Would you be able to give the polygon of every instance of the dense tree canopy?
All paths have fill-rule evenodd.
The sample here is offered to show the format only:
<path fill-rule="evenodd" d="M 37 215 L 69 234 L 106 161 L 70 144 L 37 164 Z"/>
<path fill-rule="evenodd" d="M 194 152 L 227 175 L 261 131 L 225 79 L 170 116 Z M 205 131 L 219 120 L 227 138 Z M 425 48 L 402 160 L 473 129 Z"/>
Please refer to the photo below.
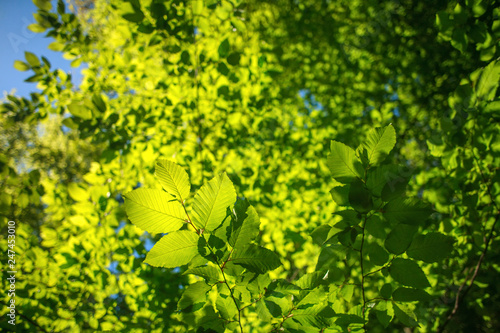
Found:
<path fill-rule="evenodd" d="M 60 52 L 82 71 L 82 81 L 74 85 L 69 74 L 52 66 L 45 57 L 29 52 L 14 64 L 35 87 L 30 97 L 7 96 L 0 106 L 0 166 L 2 189 L 0 196 L 0 243 L 6 255 L 0 264 L 6 273 L 15 257 L 15 296 L 2 294 L 1 329 L 52 332 L 80 331 L 223 332 L 491 332 L 499 330 L 500 216 L 500 99 L 497 90 L 500 77 L 500 7 L 496 0 L 435 1 L 289 0 L 266 1 L 248 0 L 111 0 L 77 1 L 74 10 L 62 1 L 33 0 L 39 9 L 30 29 L 54 40 L 48 48 Z M 10 300 L 15 299 L 16 327 L 8 322 Z M 15 245 L 9 237 L 10 221 L 15 221 Z M 2 290 L 9 290 L 10 281 L 2 279 Z"/>

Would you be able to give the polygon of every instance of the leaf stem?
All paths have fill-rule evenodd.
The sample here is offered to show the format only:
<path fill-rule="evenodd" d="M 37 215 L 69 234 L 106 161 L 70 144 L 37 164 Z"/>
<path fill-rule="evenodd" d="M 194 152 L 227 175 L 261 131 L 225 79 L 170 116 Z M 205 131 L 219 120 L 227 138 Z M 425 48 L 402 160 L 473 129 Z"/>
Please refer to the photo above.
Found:
<path fill-rule="evenodd" d="M 360 257 L 361 279 L 361 287 L 363 303 L 362 311 L 363 321 L 363 329 L 366 333 L 366 322 L 365 318 L 366 302 L 365 290 L 364 281 L 365 278 L 364 271 L 363 250 L 365 238 L 365 228 L 367 220 L 367 215 L 365 215 L 364 218 L 362 226 L 362 235 L 360 249 Z"/>
<path fill-rule="evenodd" d="M 243 333 L 243 329 L 241 321 L 241 312 L 243 308 L 240 308 L 231 288 L 227 280 L 226 276 L 224 272 L 224 268 L 225 264 L 229 261 L 230 255 L 228 258 L 222 265 L 220 264 L 215 252 L 209 244 L 204 237 L 202 234 L 199 236 L 204 238 L 208 248 L 213 256 L 216 263 L 222 274 L 224 283 L 227 287 L 230 293 L 230 295 L 238 311 L 238 323 L 240 328 L 240 332 Z"/>

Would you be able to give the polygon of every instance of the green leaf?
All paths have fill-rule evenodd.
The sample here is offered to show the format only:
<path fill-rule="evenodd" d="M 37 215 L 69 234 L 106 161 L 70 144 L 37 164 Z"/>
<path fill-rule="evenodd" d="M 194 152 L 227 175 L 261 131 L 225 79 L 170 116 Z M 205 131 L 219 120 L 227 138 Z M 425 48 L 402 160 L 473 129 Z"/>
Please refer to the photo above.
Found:
<path fill-rule="evenodd" d="M 204 281 L 199 281 L 187 286 L 180 299 L 178 303 L 178 310 L 183 310 L 187 308 L 192 305 L 199 304 L 205 304 L 207 297 L 207 293 L 211 290 L 211 286 L 207 285 Z M 193 312 L 197 309 L 191 309 Z M 199 308 L 203 307 L 201 305 Z"/>
<path fill-rule="evenodd" d="M 392 125 L 389 125 L 383 128 L 375 128 L 370 131 L 366 140 L 359 148 L 359 154 L 363 159 L 367 161 L 370 166 L 377 165 L 381 163 L 387 156 L 393 148 L 396 142 L 396 134 L 394 129 Z"/>
<path fill-rule="evenodd" d="M 62 15 L 63 14 L 65 13 L 65 5 L 63 0 L 58 0 L 57 3 L 57 9 L 58 13 Z"/>
<path fill-rule="evenodd" d="M 31 67 L 37 67 L 41 66 L 41 65 L 40 61 L 36 55 L 30 52 L 26 51 L 25 52 L 25 58 L 28 63 Z"/>
<path fill-rule="evenodd" d="M 135 1 L 123 1 L 121 5 L 121 8 L 124 14 L 122 16 L 124 19 L 131 22 L 138 23 L 142 22 L 145 16 L 140 7 L 139 3 Z M 129 3 L 132 2 L 134 3 Z"/>
<path fill-rule="evenodd" d="M 81 104 L 77 102 L 72 103 L 68 105 L 68 110 L 73 116 L 78 117 L 84 119 L 90 119 L 92 118 L 92 114 L 90 110 L 84 105 Z"/>
<path fill-rule="evenodd" d="M 333 200 L 340 206 L 348 206 L 349 204 L 349 193 L 350 187 L 351 186 L 348 185 L 344 186 L 337 186 L 331 189 L 330 192 L 331 195 Z"/>
<path fill-rule="evenodd" d="M 83 201 L 88 200 L 89 196 L 86 190 L 79 186 L 78 184 L 74 183 L 70 183 L 68 186 L 68 192 L 71 198 L 76 201 Z"/>
<path fill-rule="evenodd" d="M 301 289 L 297 286 L 285 280 L 279 279 L 277 279 L 270 283 L 267 289 L 271 291 L 275 295 L 279 294 L 290 295 L 299 296 L 301 291 Z"/>
<path fill-rule="evenodd" d="M 403 304 L 397 304 L 393 303 L 394 313 L 399 320 L 405 325 L 409 327 L 414 327 L 418 326 L 417 319 L 413 311 L 409 308 Z"/>
<path fill-rule="evenodd" d="M 328 311 L 328 307 L 321 302 L 321 298 L 325 298 L 326 294 L 319 290 L 311 291 L 298 305 L 298 309 L 293 312 L 293 316 L 291 318 L 301 326 L 297 327 L 303 330 L 300 331 L 307 332 L 303 329 L 312 328 L 324 328 L 329 326 L 328 316 L 323 316 L 323 313 L 327 314 L 332 311 Z M 317 332 L 317 329 L 312 331 Z M 331 313 L 330 316 L 334 316 Z M 285 324 L 284 327 L 288 327 Z"/>
<path fill-rule="evenodd" d="M 388 301 L 382 300 L 378 302 L 377 303 L 374 308 L 375 314 L 378 320 L 382 325 L 385 328 L 387 328 L 394 317 L 394 312 L 392 304 L 392 301 Z M 390 298 L 390 296 L 388 297 L 382 297 L 386 298 Z"/>
<path fill-rule="evenodd" d="M 379 292 L 382 297 L 387 299 L 391 298 L 391 297 L 393 290 L 392 285 L 389 283 L 387 283 L 383 285 Z"/>
<path fill-rule="evenodd" d="M 228 54 L 230 49 L 230 45 L 228 39 L 225 39 L 219 46 L 218 51 L 219 55 L 221 58 L 225 58 Z"/>
<path fill-rule="evenodd" d="M 48 12 L 49 11 L 52 9 L 52 5 L 50 0 L 33 0 L 33 3 L 40 9 Z"/>
<path fill-rule="evenodd" d="M 500 74 L 500 62 L 494 61 L 487 66 L 482 70 L 481 75 L 477 83 L 476 88 L 476 96 L 484 100 L 493 100 L 496 94 L 497 89 L 499 84 Z"/>
<path fill-rule="evenodd" d="M 240 53 L 236 52 L 232 52 L 234 53 L 229 54 L 227 58 L 227 63 L 233 66 L 235 66 L 239 65 L 239 64 L 241 57 Z"/>
<path fill-rule="evenodd" d="M 394 229 L 390 232 L 385 241 L 384 245 L 387 250 L 392 253 L 398 255 L 403 253 L 407 250 L 411 243 L 414 235 L 417 230 L 416 226 L 400 223 L 394 227 Z"/>
<path fill-rule="evenodd" d="M 28 25 L 28 29 L 33 32 L 37 33 L 41 33 L 45 32 L 46 28 L 43 26 L 39 24 L 35 23 Z"/>
<path fill-rule="evenodd" d="M 357 211 L 361 213 L 365 213 L 370 211 L 373 207 L 373 204 L 370 192 L 369 191 L 361 180 L 357 179 L 350 184 L 349 197 L 349 202 L 352 207 Z"/>
<path fill-rule="evenodd" d="M 324 274 L 320 272 L 311 272 L 313 273 L 308 273 L 303 275 L 300 279 L 295 282 L 295 285 L 301 288 L 302 289 L 313 289 L 318 286 L 318 285 L 322 280 L 322 279 L 325 274 Z"/>
<path fill-rule="evenodd" d="M 423 301 L 427 301 L 431 299 L 432 298 L 428 293 L 421 289 L 408 288 L 404 287 L 400 287 L 395 290 L 392 295 L 394 301 L 405 302 Z"/>
<path fill-rule="evenodd" d="M 332 227 L 331 226 L 326 224 L 323 224 L 314 229 L 310 235 L 312 239 L 316 244 L 321 245 L 325 242 L 327 241 L 327 237 L 329 232 Z"/>
<path fill-rule="evenodd" d="M 461 28 L 456 28 L 453 30 L 451 42 L 452 46 L 459 50 L 461 53 L 465 53 L 467 49 L 468 44 L 468 40 L 465 29 Z"/>
<path fill-rule="evenodd" d="M 363 178 L 364 171 L 361 163 L 357 157 L 354 150 L 342 143 L 335 141 L 331 141 L 331 152 L 328 156 L 327 162 L 333 178 L 340 182 L 346 183 L 351 182 L 357 178 Z"/>
<path fill-rule="evenodd" d="M 277 255 L 273 252 L 265 248 L 252 244 L 247 247 L 243 249 L 239 250 L 235 250 L 230 260 L 234 263 L 242 266 L 253 272 L 257 273 L 262 274 L 268 271 L 273 270 L 281 265 L 280 261 Z"/>
<path fill-rule="evenodd" d="M 238 309 L 237 309 L 231 296 L 219 293 L 219 294 L 215 303 L 215 306 L 221 317 L 225 319 L 226 320 L 231 320 L 237 316 L 238 314 Z M 222 285 L 226 289 L 228 288 L 224 285 Z M 220 285 L 217 287 L 220 288 Z"/>
<path fill-rule="evenodd" d="M 55 41 L 48 45 L 48 49 L 58 52 L 64 50 L 65 45 L 62 43 Z"/>
<path fill-rule="evenodd" d="M 381 197 L 383 201 L 390 201 L 397 198 L 403 197 L 405 194 L 407 185 L 410 179 L 412 173 L 411 170 L 401 166 L 392 166 L 395 168 L 390 168 L 385 175 L 386 181 L 382 189 L 381 193 Z"/>
<path fill-rule="evenodd" d="M 346 209 L 348 210 L 338 211 L 333 213 L 334 215 L 338 215 L 342 217 L 342 222 L 344 222 L 351 226 L 358 225 L 361 221 L 363 218 L 360 213 L 356 212 L 357 211 L 350 209 Z"/>
<path fill-rule="evenodd" d="M 190 194 L 190 187 L 189 178 L 187 172 L 181 167 L 175 163 L 164 159 L 159 159 L 156 164 L 155 173 L 160 183 L 165 190 L 170 194 L 176 197 L 182 204 Z"/>
<path fill-rule="evenodd" d="M 154 246 L 149 253 L 148 253 L 144 262 L 156 267 L 162 267 L 173 268 L 188 264 L 191 260 L 198 252 L 198 245 L 199 237 L 195 232 L 188 230 L 181 230 L 163 236 Z"/>
<path fill-rule="evenodd" d="M 389 257 L 388 253 L 378 244 L 375 243 L 368 245 L 367 252 L 371 262 L 375 265 L 381 266 L 388 262 Z"/>
<path fill-rule="evenodd" d="M 103 113 L 105 112 L 107 108 L 106 104 L 102 98 L 100 94 L 94 94 L 91 99 L 93 106 L 95 106 L 99 112 Z"/>
<path fill-rule="evenodd" d="M 385 240 L 387 236 L 387 230 L 386 232 L 387 223 L 381 219 L 378 215 L 371 215 L 367 220 L 365 226 L 365 230 L 372 236 L 376 238 Z"/>
<path fill-rule="evenodd" d="M 215 177 L 207 183 L 203 185 L 194 197 L 193 210 L 193 222 L 199 229 L 211 231 L 218 227 L 223 221 L 226 216 L 227 207 L 233 204 L 236 199 L 236 194 L 232 183 L 225 173 Z"/>
<path fill-rule="evenodd" d="M 424 235 L 419 235 L 416 237 L 407 251 L 408 257 L 430 263 L 437 262 L 442 260 L 451 254 L 455 240 L 453 237 L 436 232 L 432 232 Z"/>
<path fill-rule="evenodd" d="M 192 6 L 193 15 L 199 15 L 203 12 L 204 4 L 204 0 L 194 0 L 191 2 Z"/>
<path fill-rule="evenodd" d="M 250 205 L 246 211 L 246 216 L 238 216 L 238 213 L 235 209 L 236 215 L 236 219 L 232 225 L 232 229 L 230 238 L 229 243 L 233 248 L 237 249 L 241 249 L 249 244 L 253 240 L 258 236 L 259 232 L 259 226 L 260 224 L 259 217 L 255 209 Z"/>
<path fill-rule="evenodd" d="M 185 222 L 187 218 L 182 206 L 179 202 L 173 201 L 171 196 L 161 190 L 153 189 L 137 189 L 124 195 L 125 199 L 125 210 L 131 222 L 140 228 L 151 233 L 168 233 L 180 229 Z"/>
<path fill-rule="evenodd" d="M 423 223 L 429 216 L 432 212 L 431 208 L 427 205 L 421 201 L 415 198 L 396 198 L 386 204 L 383 210 L 383 216 L 389 221 L 395 223 L 402 223 L 406 224 L 417 225 Z"/>
<path fill-rule="evenodd" d="M 417 288 L 425 288 L 430 286 L 425 274 L 422 270 L 417 263 L 409 259 L 395 258 L 389 268 L 389 272 L 393 279 L 398 282 L 404 285 Z"/>
<path fill-rule="evenodd" d="M 368 169 L 366 185 L 373 195 L 377 197 L 381 197 L 382 190 L 387 183 L 397 172 L 397 165 L 384 165 L 374 168 Z"/>
<path fill-rule="evenodd" d="M 20 71 L 26 71 L 30 69 L 31 68 L 28 64 L 24 62 L 19 60 L 15 60 L 14 64 L 14 68 Z"/>
<path fill-rule="evenodd" d="M 214 264 L 208 261 L 207 265 L 191 268 L 185 271 L 184 274 L 193 274 L 201 277 L 207 280 L 208 283 L 212 283 L 212 284 L 223 280 L 223 277 L 221 272 L 219 268 Z"/>

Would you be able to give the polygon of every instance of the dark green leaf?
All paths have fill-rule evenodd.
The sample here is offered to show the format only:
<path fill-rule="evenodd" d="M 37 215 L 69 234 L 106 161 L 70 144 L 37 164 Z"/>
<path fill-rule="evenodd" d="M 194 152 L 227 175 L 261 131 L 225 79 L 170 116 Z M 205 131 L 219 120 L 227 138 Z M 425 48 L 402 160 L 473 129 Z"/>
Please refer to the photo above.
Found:
<path fill-rule="evenodd" d="M 349 204 L 349 189 L 350 189 L 349 185 L 345 185 L 347 186 L 337 186 L 331 189 L 330 192 L 333 199 L 339 206 L 348 206 Z"/>
<path fill-rule="evenodd" d="M 386 226 L 387 228 L 387 223 L 381 219 L 378 215 L 372 215 L 367 221 L 365 225 L 365 230 L 372 236 L 379 239 L 384 239 L 387 237 Z"/>
<path fill-rule="evenodd" d="M 389 260 L 389 255 L 379 244 L 373 243 L 368 246 L 367 251 L 369 257 L 371 262 L 375 265 L 381 266 L 388 262 L 388 258 Z"/>
<path fill-rule="evenodd" d="M 394 227 L 387 237 L 384 243 L 385 248 L 390 252 L 397 255 L 404 253 L 407 250 L 411 243 L 414 235 L 417 230 L 416 226 L 400 223 Z"/>
<path fill-rule="evenodd" d="M 385 181 L 381 193 L 381 197 L 383 201 L 390 201 L 397 198 L 403 197 L 405 194 L 407 185 L 410 179 L 412 173 L 411 170 L 401 166 L 393 166 L 384 169 L 385 173 L 384 175 Z"/>
<path fill-rule="evenodd" d="M 94 94 L 92 97 L 92 101 L 93 105 L 97 108 L 99 112 L 103 113 L 105 112 L 107 108 L 105 103 L 100 94 Z"/>
<path fill-rule="evenodd" d="M 400 287 L 395 290 L 392 295 L 394 301 L 405 302 L 422 301 L 426 301 L 431 299 L 432 298 L 428 293 L 421 289 L 408 288 L 404 287 Z"/>
<path fill-rule="evenodd" d="M 373 207 L 373 204 L 370 192 L 366 188 L 364 184 L 361 180 L 355 180 L 350 184 L 349 197 L 349 202 L 352 207 L 357 211 L 361 213 L 365 213 L 370 211 Z"/>
<path fill-rule="evenodd" d="M 257 273 L 262 274 L 268 271 L 273 270 L 280 266 L 280 261 L 277 255 L 273 252 L 265 248 L 255 245 L 249 245 L 249 246 L 240 250 L 239 249 L 235 250 L 231 258 L 232 262 L 242 266 L 253 272 Z"/>
<path fill-rule="evenodd" d="M 219 45 L 218 52 L 218 53 L 221 58 L 225 58 L 228 54 L 230 49 L 230 45 L 228 39 L 226 39 Z"/>
<path fill-rule="evenodd" d="M 392 295 L 393 289 L 392 285 L 388 283 L 385 283 L 380 290 L 380 294 L 383 298 L 388 299 L 390 299 Z"/>
<path fill-rule="evenodd" d="M 418 288 L 425 288 L 430 286 L 425 274 L 416 262 L 409 259 L 395 258 L 389 268 L 389 272 L 393 279 L 402 284 L 408 286 Z"/>
<path fill-rule="evenodd" d="M 240 53 L 234 52 L 230 54 L 229 54 L 227 58 L 227 61 L 229 65 L 235 66 L 239 65 L 240 60 L 241 56 Z"/>
<path fill-rule="evenodd" d="M 385 205 L 383 212 L 383 216 L 388 220 L 393 223 L 401 223 L 413 225 L 417 225 L 423 223 L 429 216 L 432 212 L 431 208 L 420 200 L 413 198 L 396 198 Z"/>
<path fill-rule="evenodd" d="M 421 260 L 428 263 L 437 262 L 442 260 L 452 253 L 454 241 L 456 240 L 452 237 L 440 233 L 434 232 L 423 235 L 419 235 L 416 237 L 407 251 L 408 256 L 414 259 Z"/>

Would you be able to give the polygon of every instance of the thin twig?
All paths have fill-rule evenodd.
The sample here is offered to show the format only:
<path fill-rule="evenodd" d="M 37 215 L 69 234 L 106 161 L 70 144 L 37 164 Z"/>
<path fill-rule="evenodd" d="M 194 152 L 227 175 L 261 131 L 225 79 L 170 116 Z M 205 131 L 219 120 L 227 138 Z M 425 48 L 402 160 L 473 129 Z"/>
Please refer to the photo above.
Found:
<path fill-rule="evenodd" d="M 364 243 L 365 237 L 365 228 L 367 220 L 367 216 L 365 214 L 365 216 L 362 227 L 362 236 L 360 248 L 360 257 L 361 279 L 361 285 L 363 304 L 362 311 L 363 321 L 363 329 L 366 333 L 366 323 L 365 316 L 366 304 L 366 300 L 364 282 L 365 277 L 364 272 L 363 250 Z"/>

